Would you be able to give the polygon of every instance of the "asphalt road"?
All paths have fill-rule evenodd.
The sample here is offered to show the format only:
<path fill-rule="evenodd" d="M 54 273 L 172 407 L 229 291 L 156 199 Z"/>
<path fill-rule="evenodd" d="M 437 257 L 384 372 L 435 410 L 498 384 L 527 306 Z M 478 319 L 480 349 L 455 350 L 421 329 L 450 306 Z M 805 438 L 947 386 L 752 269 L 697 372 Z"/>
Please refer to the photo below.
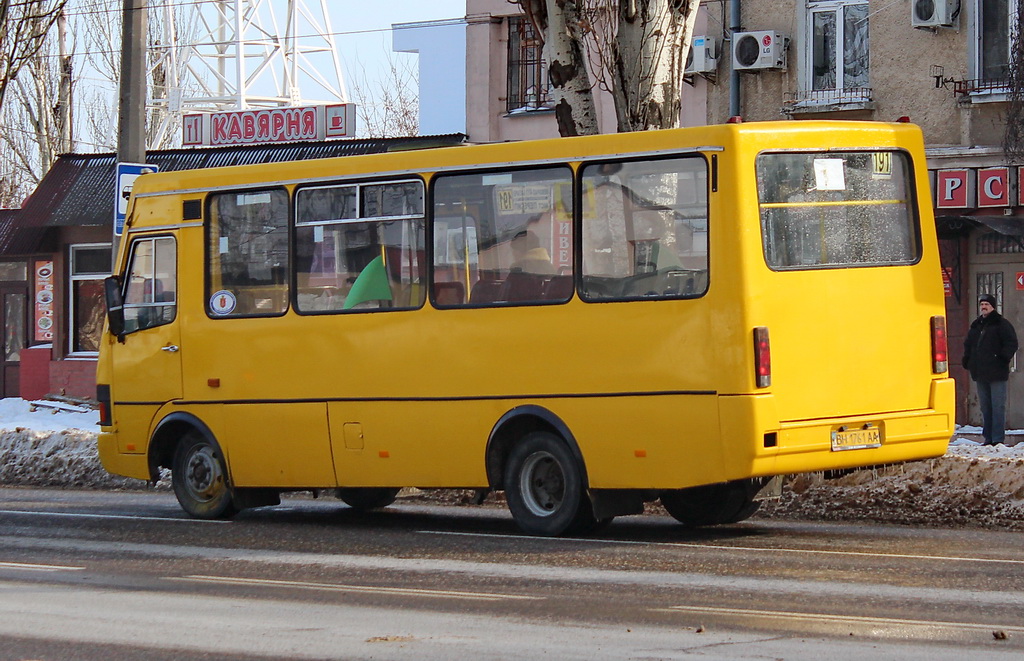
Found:
<path fill-rule="evenodd" d="M 588 539 L 549 539 L 521 536 L 504 509 L 400 504 L 378 513 L 359 514 L 332 499 L 288 498 L 282 506 L 249 511 L 226 523 L 188 520 L 170 494 L 50 490 L 0 489 L 0 659 L 354 659 L 811 659 L 836 658 L 909 659 L 1021 658 L 1024 650 L 1024 540 L 1022 533 L 756 520 L 714 529 L 686 531 L 664 516 L 625 517 Z"/>

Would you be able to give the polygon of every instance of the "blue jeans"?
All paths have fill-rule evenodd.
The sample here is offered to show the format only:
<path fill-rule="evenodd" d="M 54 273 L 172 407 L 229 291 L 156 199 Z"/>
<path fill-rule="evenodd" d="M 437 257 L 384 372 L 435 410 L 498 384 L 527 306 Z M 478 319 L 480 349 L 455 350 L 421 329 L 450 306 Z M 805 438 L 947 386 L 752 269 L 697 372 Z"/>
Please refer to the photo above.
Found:
<path fill-rule="evenodd" d="M 986 444 L 993 445 L 1004 442 L 1006 397 L 1007 393 L 1007 381 L 980 381 L 976 381 L 983 418 L 983 436 Z"/>

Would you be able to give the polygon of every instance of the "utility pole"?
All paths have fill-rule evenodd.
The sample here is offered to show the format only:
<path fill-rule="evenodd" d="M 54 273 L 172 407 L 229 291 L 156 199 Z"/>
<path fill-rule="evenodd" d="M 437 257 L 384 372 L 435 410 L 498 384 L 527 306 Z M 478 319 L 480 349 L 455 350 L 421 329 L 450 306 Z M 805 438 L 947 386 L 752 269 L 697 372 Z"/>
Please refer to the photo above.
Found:
<path fill-rule="evenodd" d="M 123 0 L 123 18 L 119 107 L 118 147 L 117 162 L 146 163 L 146 106 L 147 0 Z M 115 266 L 121 237 L 114 233 L 113 238 L 113 259 Z"/>

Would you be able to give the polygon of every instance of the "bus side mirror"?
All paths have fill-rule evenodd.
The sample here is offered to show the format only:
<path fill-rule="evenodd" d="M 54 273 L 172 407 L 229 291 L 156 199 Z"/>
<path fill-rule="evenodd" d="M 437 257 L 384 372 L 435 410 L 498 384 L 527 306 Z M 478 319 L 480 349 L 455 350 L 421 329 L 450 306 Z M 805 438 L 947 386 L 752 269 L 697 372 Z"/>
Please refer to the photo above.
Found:
<path fill-rule="evenodd" d="M 104 289 L 109 331 L 118 338 L 119 342 L 124 342 L 124 337 L 125 323 L 122 290 L 120 278 L 116 275 L 104 278 Z"/>

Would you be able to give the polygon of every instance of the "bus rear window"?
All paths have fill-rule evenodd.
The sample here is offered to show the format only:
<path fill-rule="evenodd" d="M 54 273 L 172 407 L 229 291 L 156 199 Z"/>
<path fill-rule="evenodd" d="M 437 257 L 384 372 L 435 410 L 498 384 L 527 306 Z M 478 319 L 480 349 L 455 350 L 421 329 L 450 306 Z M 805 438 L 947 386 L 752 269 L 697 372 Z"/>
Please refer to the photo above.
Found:
<path fill-rule="evenodd" d="M 757 175 L 764 254 L 769 268 L 779 270 L 911 264 L 917 261 L 920 253 L 909 159 L 904 153 L 892 151 L 864 151 L 860 152 L 762 153 L 757 158 Z"/>

